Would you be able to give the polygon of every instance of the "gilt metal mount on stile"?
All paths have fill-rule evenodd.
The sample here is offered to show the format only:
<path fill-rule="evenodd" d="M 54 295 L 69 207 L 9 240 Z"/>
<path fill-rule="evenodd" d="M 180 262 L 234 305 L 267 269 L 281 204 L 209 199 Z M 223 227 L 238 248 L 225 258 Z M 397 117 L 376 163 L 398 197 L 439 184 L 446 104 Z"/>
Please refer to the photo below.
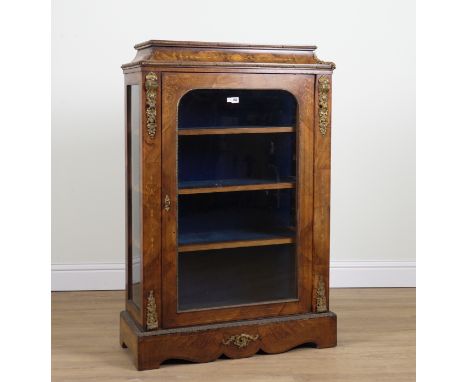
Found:
<path fill-rule="evenodd" d="M 181 42 L 152 40 L 135 46 L 137 54 L 133 61 L 122 66 L 125 78 L 126 124 L 126 285 L 125 308 L 120 317 L 120 344 L 129 349 L 138 370 L 158 368 L 163 361 L 173 358 L 206 363 L 224 354 L 230 358 L 249 357 L 261 350 L 267 353 L 281 353 L 305 343 L 314 343 L 318 349 L 336 346 L 336 315 L 329 310 L 329 257 L 330 157 L 332 77 L 335 64 L 317 59 L 314 46 L 247 45 L 224 43 Z"/>

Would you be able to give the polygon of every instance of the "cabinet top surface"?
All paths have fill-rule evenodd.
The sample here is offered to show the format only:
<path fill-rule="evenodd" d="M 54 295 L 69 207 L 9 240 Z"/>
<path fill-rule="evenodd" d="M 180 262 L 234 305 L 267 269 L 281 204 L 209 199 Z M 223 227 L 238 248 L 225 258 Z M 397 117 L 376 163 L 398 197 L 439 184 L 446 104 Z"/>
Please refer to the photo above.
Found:
<path fill-rule="evenodd" d="M 189 41 L 154 40 L 149 40 L 135 45 L 134 48 L 138 50 L 150 47 L 190 47 L 225 49 L 243 49 L 278 50 L 299 50 L 314 51 L 317 47 L 313 45 L 276 45 L 254 44 L 235 43 L 225 42 L 211 42 Z"/>
<path fill-rule="evenodd" d="M 150 40 L 134 45 L 137 53 L 132 62 L 122 65 L 123 69 L 145 66 L 184 66 L 188 67 L 201 66 L 224 66 L 249 67 L 256 66 L 297 67 L 297 66 L 319 70 L 333 70 L 335 67 L 334 63 L 320 60 L 315 54 L 316 46 L 296 45 L 267 45 L 212 42 L 182 41 Z"/>

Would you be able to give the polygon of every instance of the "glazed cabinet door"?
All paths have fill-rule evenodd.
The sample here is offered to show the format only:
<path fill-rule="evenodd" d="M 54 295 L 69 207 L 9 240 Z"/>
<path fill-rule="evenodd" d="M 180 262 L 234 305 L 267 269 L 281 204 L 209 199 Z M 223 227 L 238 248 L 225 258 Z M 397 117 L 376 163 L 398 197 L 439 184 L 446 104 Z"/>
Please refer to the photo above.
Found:
<path fill-rule="evenodd" d="M 311 312 L 312 294 L 313 143 L 314 109 L 314 75 L 211 73 L 162 73 L 162 184 L 161 188 L 162 218 L 162 327 L 177 327 L 253 318 Z"/>

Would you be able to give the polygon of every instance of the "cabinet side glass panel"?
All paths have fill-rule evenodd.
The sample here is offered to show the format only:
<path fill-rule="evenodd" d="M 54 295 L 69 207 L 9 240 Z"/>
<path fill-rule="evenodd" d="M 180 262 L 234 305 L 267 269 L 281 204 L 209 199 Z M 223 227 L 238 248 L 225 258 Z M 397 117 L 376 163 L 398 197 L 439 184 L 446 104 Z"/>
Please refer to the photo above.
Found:
<path fill-rule="evenodd" d="M 296 132 L 297 102 L 292 94 L 283 90 L 200 89 L 190 91 L 179 101 L 177 155 L 178 208 L 177 234 L 178 246 L 178 310 L 183 311 L 245 305 L 297 299 L 296 200 Z"/>
<path fill-rule="evenodd" d="M 129 85 L 127 88 L 127 97 L 129 118 L 128 119 L 129 126 L 128 143 L 128 156 L 130 173 L 129 180 L 129 201 L 128 205 L 129 221 L 129 230 L 130 268 L 129 283 L 131 286 L 129 292 L 129 297 L 137 306 L 141 306 L 141 180 L 140 165 L 141 147 L 140 124 L 141 120 L 140 111 L 140 85 Z"/>

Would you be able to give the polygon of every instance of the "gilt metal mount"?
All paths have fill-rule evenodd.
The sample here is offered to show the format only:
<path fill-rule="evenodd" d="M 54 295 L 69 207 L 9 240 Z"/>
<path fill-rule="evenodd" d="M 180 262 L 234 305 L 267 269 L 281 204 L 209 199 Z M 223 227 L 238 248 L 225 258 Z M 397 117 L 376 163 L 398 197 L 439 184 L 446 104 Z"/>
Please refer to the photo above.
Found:
<path fill-rule="evenodd" d="M 247 346 L 250 342 L 255 341 L 259 339 L 259 334 L 255 335 L 255 336 L 243 333 L 239 335 L 234 335 L 230 337 L 226 340 L 223 339 L 223 344 L 225 345 L 229 345 L 231 344 L 239 348 L 243 348 Z"/>
<path fill-rule="evenodd" d="M 324 312 L 328 311 L 327 306 L 327 302 L 326 291 L 324 283 L 323 278 L 324 277 L 320 276 L 316 292 L 316 309 L 317 313 Z"/>
<path fill-rule="evenodd" d="M 158 320 L 156 307 L 156 303 L 153 291 L 152 289 L 147 299 L 147 309 L 146 316 L 147 326 L 146 324 L 148 330 L 157 329 L 158 327 Z"/>
<path fill-rule="evenodd" d="M 171 206 L 171 201 L 169 195 L 166 195 L 164 201 L 164 209 L 167 211 L 169 211 Z"/>
<path fill-rule="evenodd" d="M 328 76 L 321 76 L 318 81 L 319 84 L 318 89 L 318 104 L 319 124 L 319 128 L 322 135 L 325 136 L 327 132 L 329 125 L 329 106 L 328 108 L 329 101 L 330 81 Z"/>
<path fill-rule="evenodd" d="M 145 86 L 146 92 L 146 122 L 147 132 L 148 136 L 152 139 L 156 136 L 157 121 L 156 104 L 158 83 L 158 79 L 157 75 L 153 72 L 149 72 L 146 76 Z"/>

